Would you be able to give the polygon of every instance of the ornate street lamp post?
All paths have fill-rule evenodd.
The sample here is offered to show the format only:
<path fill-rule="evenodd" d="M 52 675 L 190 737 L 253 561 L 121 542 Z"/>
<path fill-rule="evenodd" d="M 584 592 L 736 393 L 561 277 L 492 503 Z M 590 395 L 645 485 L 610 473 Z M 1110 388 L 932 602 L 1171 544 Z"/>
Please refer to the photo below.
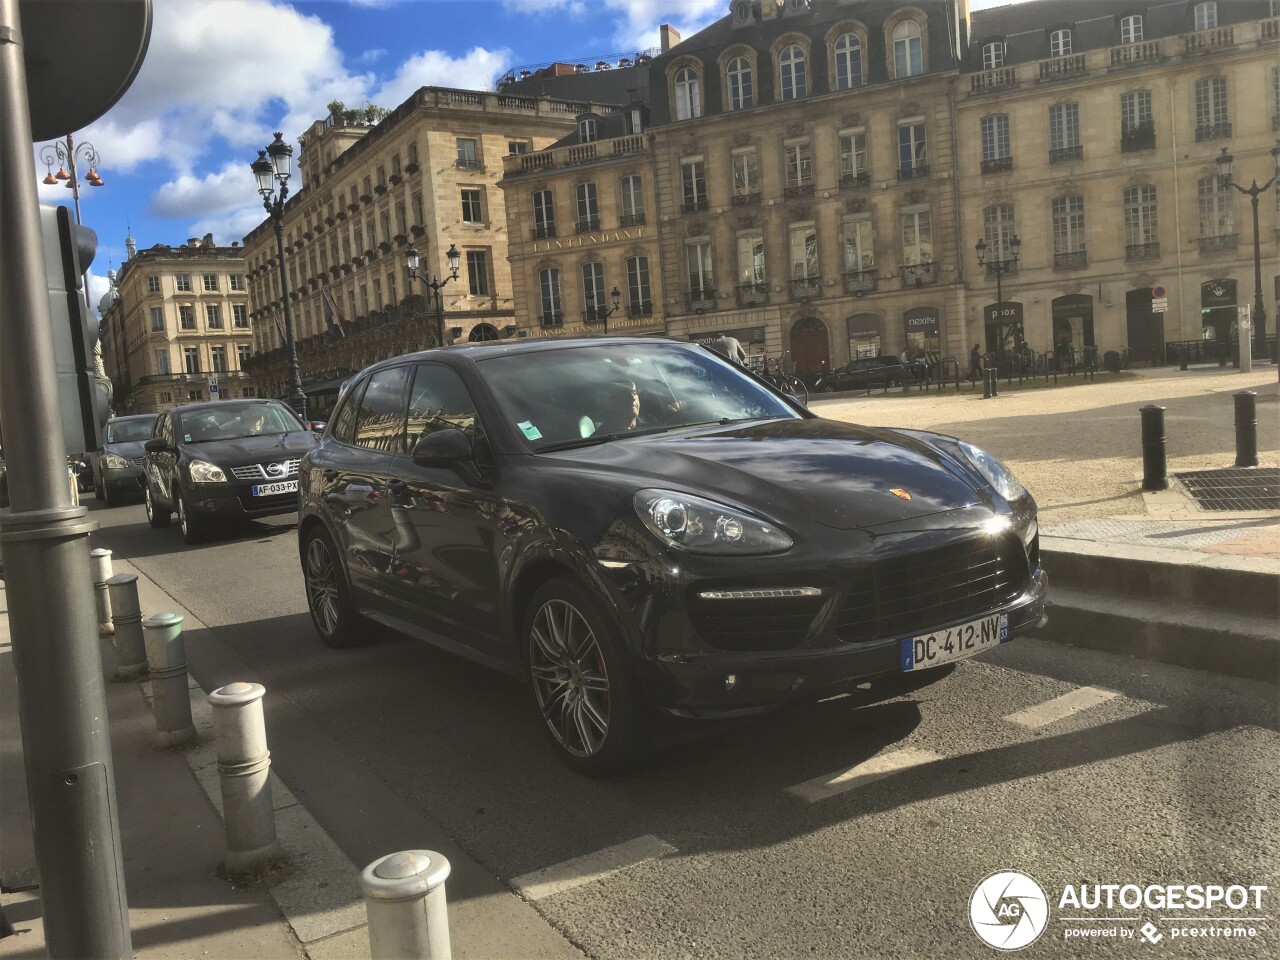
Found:
<path fill-rule="evenodd" d="M 596 307 L 593 290 L 589 290 L 586 295 L 587 311 L 587 318 L 590 323 L 598 320 L 602 322 L 604 335 L 608 336 L 608 318 L 620 308 L 621 291 L 615 286 L 610 294 L 613 305 L 611 309 L 606 310 L 603 305 Z"/>
<path fill-rule="evenodd" d="M 443 347 L 446 343 L 443 322 L 443 309 L 440 291 L 449 282 L 458 278 L 461 254 L 452 243 L 446 253 L 450 274 L 443 279 L 432 278 L 428 280 L 425 276 L 419 276 L 420 256 L 415 246 L 410 246 L 406 252 L 409 281 L 419 280 L 433 292 L 436 313 L 438 344 Z"/>
<path fill-rule="evenodd" d="M 979 267 L 986 267 L 989 274 L 994 274 L 997 282 L 997 303 L 1003 303 L 1002 284 L 1002 278 L 1004 274 L 1013 270 L 1019 261 L 1019 254 L 1021 241 L 1015 233 L 1008 242 L 1010 256 L 1006 258 L 1000 258 L 988 259 L 986 255 L 987 245 L 984 239 L 980 238 L 975 245 Z M 1001 349 L 1003 349 L 1005 336 L 1002 329 L 1001 334 Z"/>
<path fill-rule="evenodd" d="M 1251 198 L 1254 244 L 1255 301 L 1252 320 L 1254 333 L 1253 355 L 1261 359 L 1266 351 L 1266 317 L 1261 278 L 1261 253 L 1259 227 L 1259 197 L 1275 183 L 1280 174 L 1280 140 L 1270 152 L 1273 158 L 1274 170 L 1272 178 L 1260 187 L 1254 179 L 1249 188 L 1243 188 L 1232 181 L 1232 171 L 1233 157 L 1224 146 L 1216 160 L 1224 183 Z"/>
<path fill-rule="evenodd" d="M 298 360 L 285 257 L 283 221 L 284 204 L 287 197 L 292 147 L 283 141 L 280 132 L 276 132 L 274 141 L 264 150 L 259 151 L 258 157 L 251 165 L 264 206 L 272 222 L 277 241 L 277 251 L 284 317 L 284 332 L 289 361 L 289 387 L 288 402 L 302 420 L 306 421 L 306 398 L 302 388 L 300 365 Z"/>

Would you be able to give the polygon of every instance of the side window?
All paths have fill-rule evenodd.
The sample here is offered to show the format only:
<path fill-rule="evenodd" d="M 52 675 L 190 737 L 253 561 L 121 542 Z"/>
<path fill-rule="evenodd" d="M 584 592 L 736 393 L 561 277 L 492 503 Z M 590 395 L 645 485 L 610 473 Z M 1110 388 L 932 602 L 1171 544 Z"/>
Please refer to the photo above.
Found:
<path fill-rule="evenodd" d="M 453 428 L 460 429 L 471 439 L 478 452 L 484 447 L 484 435 L 470 394 L 462 380 L 452 368 L 439 364 L 419 364 L 416 369 L 408 406 L 408 449 L 412 450 L 415 443 L 424 436 L 437 431 Z"/>
<path fill-rule="evenodd" d="M 410 367 L 402 365 L 378 371 L 369 379 L 358 408 L 354 443 L 358 446 L 395 453 L 404 452 L 404 398 Z"/>
<path fill-rule="evenodd" d="M 341 408 L 333 418 L 334 423 L 331 433 L 334 438 L 344 443 L 354 443 L 354 428 L 360 395 L 365 385 L 363 381 L 352 387 L 345 397 Z"/>

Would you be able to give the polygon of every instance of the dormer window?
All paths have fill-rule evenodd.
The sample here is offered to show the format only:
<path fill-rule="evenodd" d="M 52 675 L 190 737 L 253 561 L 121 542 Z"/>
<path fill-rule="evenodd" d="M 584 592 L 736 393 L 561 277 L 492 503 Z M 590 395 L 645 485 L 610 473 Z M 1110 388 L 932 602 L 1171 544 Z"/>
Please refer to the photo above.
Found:
<path fill-rule="evenodd" d="M 836 89 L 845 90 L 861 86 L 863 81 L 862 64 L 862 46 L 859 37 L 852 33 L 845 33 L 838 38 L 834 46 L 836 70 Z"/>
<path fill-rule="evenodd" d="M 892 32 L 893 44 L 894 72 L 895 78 L 903 78 L 918 75 L 924 73 L 921 30 L 919 24 L 912 20 L 906 20 L 896 25 Z"/>
<path fill-rule="evenodd" d="M 598 139 L 597 123 L 595 118 L 591 117 L 583 117 L 578 122 L 578 126 L 579 142 L 584 143 L 592 142 Z"/>
<path fill-rule="evenodd" d="M 807 97 L 806 57 L 803 49 L 796 44 L 784 48 L 779 58 L 780 78 L 780 99 L 785 101 Z"/>
<path fill-rule="evenodd" d="M 1142 41 L 1143 37 L 1143 19 L 1141 15 L 1130 15 L 1122 18 L 1120 26 L 1122 44 L 1130 44 Z"/>
<path fill-rule="evenodd" d="M 696 71 L 690 67 L 683 67 L 675 74 L 675 92 L 676 120 L 694 119 L 701 116 L 701 103 L 699 77 Z"/>
<path fill-rule="evenodd" d="M 1071 30 L 1063 28 L 1052 31 L 1050 35 L 1050 48 L 1051 56 L 1058 57 L 1069 55 L 1072 51 L 1072 47 Z"/>
<path fill-rule="evenodd" d="M 1218 22 L 1218 3 L 1212 2 L 1202 2 L 1196 4 L 1193 11 L 1194 29 L 1197 31 L 1217 28 Z"/>
<path fill-rule="evenodd" d="M 986 43 L 983 47 L 983 69 L 988 70 L 997 68 L 1003 66 L 1005 59 L 1005 45 L 1004 41 L 993 41 Z"/>

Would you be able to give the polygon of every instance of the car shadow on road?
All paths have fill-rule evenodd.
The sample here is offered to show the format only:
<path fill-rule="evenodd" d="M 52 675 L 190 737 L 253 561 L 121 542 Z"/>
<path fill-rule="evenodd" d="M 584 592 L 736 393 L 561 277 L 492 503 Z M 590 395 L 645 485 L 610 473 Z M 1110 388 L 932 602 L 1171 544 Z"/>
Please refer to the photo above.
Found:
<path fill-rule="evenodd" d="M 93 535 L 96 541 L 104 541 L 116 554 L 140 559 L 193 552 L 223 544 L 232 544 L 255 539 L 272 538 L 296 531 L 296 515 L 287 514 L 265 520 L 248 520 L 229 522 L 222 526 L 203 543 L 187 546 L 175 521 L 165 528 L 150 528 L 145 516 L 145 507 L 140 504 L 109 508 L 95 501 L 89 505 L 89 519 L 101 523 L 100 530 Z"/>

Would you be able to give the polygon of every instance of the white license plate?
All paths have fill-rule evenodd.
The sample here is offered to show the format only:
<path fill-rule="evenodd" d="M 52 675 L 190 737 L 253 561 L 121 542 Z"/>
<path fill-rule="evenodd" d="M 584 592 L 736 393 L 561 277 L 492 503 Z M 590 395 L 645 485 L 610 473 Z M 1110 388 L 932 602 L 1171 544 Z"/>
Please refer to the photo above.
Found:
<path fill-rule="evenodd" d="M 967 658 L 997 646 L 1008 638 L 1008 613 L 998 613 L 973 621 L 924 635 L 903 639 L 901 643 L 901 659 L 904 672 L 920 670 Z"/>
<path fill-rule="evenodd" d="M 256 485 L 251 488 L 251 492 L 252 496 L 267 496 L 288 493 L 296 493 L 298 490 L 298 482 L 296 479 L 285 481 Z"/>

